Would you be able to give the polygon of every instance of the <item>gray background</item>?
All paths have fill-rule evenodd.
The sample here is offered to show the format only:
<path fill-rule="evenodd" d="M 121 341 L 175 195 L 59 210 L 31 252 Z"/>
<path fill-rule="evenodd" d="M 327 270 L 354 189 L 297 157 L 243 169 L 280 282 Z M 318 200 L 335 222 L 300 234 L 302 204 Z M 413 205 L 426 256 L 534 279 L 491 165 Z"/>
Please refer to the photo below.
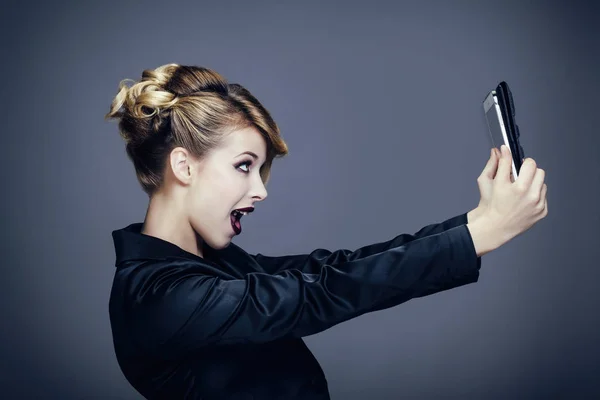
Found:
<path fill-rule="evenodd" d="M 1 373 L 3 398 L 78 399 L 140 399 L 121 374 L 114 355 L 108 315 L 108 298 L 115 266 L 111 231 L 143 220 L 148 201 L 137 182 L 115 124 L 102 120 L 122 78 L 139 79 L 142 70 L 172 62 L 212 67 L 232 82 L 241 82 L 272 112 L 291 151 L 288 157 L 275 161 L 268 197 L 244 223 L 244 233 L 233 241 L 248 251 L 277 255 L 311 251 L 314 247 L 353 248 L 384 240 L 475 208 L 479 199 L 476 180 L 490 153 L 481 103 L 486 93 L 504 79 L 513 89 L 525 152 L 547 172 L 549 217 L 503 247 L 483 257 L 480 282 L 362 316 L 305 339 L 325 370 L 333 399 L 460 398 L 569 398 L 600 393 L 598 285 L 600 160 L 597 109 L 600 63 L 599 6 L 592 1 L 548 2 L 464 1 L 314 4 L 307 3 L 102 1 L 93 3 L 5 2 L 2 13 L 2 176 L 3 180 L 2 239 Z"/>

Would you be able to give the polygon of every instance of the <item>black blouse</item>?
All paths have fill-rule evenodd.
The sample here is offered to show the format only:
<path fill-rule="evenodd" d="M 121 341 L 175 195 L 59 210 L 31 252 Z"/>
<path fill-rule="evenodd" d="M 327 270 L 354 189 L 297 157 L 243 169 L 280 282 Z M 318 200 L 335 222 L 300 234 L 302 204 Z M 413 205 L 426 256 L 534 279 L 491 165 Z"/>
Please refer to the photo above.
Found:
<path fill-rule="evenodd" d="M 251 255 L 233 243 L 221 251 L 205 246 L 203 259 L 167 241 L 141 233 L 142 223 L 136 223 L 112 232 L 116 255 L 116 268 L 109 304 L 110 321 L 117 360 L 127 380 L 147 399 L 287 399 L 329 399 L 327 380 L 321 367 L 301 338 L 323 331 L 330 327 L 366 313 L 389 308 L 409 300 L 478 281 L 480 265 L 468 227 L 466 213 L 440 223 L 426 226 L 413 235 L 401 234 L 388 241 L 369 245 L 352 251 L 344 249 L 332 251 L 320 248 L 306 254 L 281 256 Z"/>

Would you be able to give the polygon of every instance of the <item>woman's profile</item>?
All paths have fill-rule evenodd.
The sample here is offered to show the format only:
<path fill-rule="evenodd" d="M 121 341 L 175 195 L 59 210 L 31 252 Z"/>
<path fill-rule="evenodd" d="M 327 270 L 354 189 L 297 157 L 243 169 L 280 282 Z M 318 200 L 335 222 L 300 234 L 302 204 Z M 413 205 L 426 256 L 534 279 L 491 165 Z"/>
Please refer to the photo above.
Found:
<path fill-rule="evenodd" d="M 241 232 L 244 216 L 258 208 L 267 195 L 266 187 L 274 159 L 289 152 L 271 115 L 249 91 L 239 84 L 228 83 L 220 74 L 208 68 L 170 64 L 144 71 L 138 82 L 122 82 L 106 117 L 118 120 L 119 130 L 141 186 L 150 199 L 145 220 L 112 232 L 116 256 L 116 268 L 109 304 L 110 319 L 117 360 L 128 382 L 147 399 L 329 399 L 327 380 L 321 367 L 302 339 L 365 313 L 388 308 L 413 299 L 478 281 L 482 255 L 505 244 L 547 215 L 545 174 L 531 158 L 524 161 L 518 181 L 510 180 L 510 153 L 494 151 L 478 180 L 481 196 L 479 207 L 440 223 L 428 225 L 413 234 L 401 234 L 385 242 L 366 245 L 353 251 L 316 249 L 304 254 L 281 256 L 250 254 L 230 241 Z"/>

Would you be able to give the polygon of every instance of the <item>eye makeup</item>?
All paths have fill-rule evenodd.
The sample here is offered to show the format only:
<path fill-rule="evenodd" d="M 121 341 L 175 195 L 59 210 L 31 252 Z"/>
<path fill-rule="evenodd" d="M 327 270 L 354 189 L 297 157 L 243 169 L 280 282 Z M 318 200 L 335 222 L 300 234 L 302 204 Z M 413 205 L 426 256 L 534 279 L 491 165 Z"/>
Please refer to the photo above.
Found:
<path fill-rule="evenodd" d="M 248 168 L 252 165 L 252 161 L 251 160 L 247 160 L 237 164 L 235 168 L 239 170 L 241 166 L 246 165 L 247 165 L 247 169 Z M 247 170 L 241 170 L 244 173 L 249 173 L 249 169 Z"/>

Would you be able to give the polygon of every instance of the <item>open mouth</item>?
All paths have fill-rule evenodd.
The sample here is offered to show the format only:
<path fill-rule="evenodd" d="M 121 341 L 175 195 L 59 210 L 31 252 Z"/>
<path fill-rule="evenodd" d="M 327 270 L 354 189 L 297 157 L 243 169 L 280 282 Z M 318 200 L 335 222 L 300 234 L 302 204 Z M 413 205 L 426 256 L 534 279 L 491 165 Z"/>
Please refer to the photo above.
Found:
<path fill-rule="evenodd" d="M 253 211 L 253 208 L 249 207 L 247 208 L 237 209 L 233 211 L 232 212 L 230 217 L 231 219 L 231 224 L 234 231 L 236 235 L 238 235 L 242 232 L 242 228 L 241 223 L 240 221 L 243 216 Z"/>

